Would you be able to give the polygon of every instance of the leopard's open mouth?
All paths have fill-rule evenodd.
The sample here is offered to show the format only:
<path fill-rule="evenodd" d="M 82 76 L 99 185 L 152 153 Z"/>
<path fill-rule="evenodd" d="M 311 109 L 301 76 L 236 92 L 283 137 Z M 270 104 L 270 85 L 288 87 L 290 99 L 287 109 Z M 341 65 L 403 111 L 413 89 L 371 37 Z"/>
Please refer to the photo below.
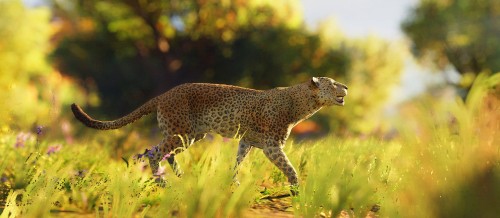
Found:
<path fill-rule="evenodd" d="M 345 103 L 344 102 L 344 96 L 337 96 L 336 99 L 337 102 L 341 104 Z"/>

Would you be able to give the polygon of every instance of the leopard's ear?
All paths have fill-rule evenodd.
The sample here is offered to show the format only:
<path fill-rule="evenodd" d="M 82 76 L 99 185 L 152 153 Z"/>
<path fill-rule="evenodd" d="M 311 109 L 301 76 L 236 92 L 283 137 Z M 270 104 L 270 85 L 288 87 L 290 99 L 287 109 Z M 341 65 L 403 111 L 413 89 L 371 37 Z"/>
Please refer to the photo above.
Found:
<path fill-rule="evenodd" d="M 311 80 L 311 86 L 317 88 L 319 88 L 320 84 L 319 79 L 316 77 L 312 77 Z"/>

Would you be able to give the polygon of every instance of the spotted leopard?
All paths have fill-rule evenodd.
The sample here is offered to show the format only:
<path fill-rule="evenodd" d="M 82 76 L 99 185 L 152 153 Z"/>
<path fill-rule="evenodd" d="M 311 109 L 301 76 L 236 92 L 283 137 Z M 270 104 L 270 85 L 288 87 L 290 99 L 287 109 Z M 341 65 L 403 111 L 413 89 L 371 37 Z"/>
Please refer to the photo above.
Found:
<path fill-rule="evenodd" d="M 347 86 L 328 77 L 313 77 L 309 81 L 289 87 L 281 87 L 268 90 L 256 90 L 229 85 L 200 83 L 191 83 L 180 85 L 150 100 L 126 116 L 112 121 L 102 121 L 96 120 L 87 115 L 78 105 L 72 103 L 71 108 L 76 118 L 88 127 L 102 130 L 117 129 L 133 122 L 145 115 L 156 112 L 158 122 L 163 138 L 161 142 L 146 153 L 154 176 L 158 176 L 159 163 L 166 158 L 173 171 L 179 176 L 183 175 L 175 158 L 175 156 L 194 143 L 204 138 L 207 133 L 217 133 L 224 137 L 235 137 L 240 138 L 235 167 L 235 177 L 239 165 L 247 155 L 252 148 L 260 148 L 268 159 L 285 174 L 292 187 L 299 184 L 297 173 L 284 152 L 283 148 L 292 128 L 300 122 L 308 118 L 325 106 L 337 105 L 344 106 L 344 98 L 347 94 Z"/>

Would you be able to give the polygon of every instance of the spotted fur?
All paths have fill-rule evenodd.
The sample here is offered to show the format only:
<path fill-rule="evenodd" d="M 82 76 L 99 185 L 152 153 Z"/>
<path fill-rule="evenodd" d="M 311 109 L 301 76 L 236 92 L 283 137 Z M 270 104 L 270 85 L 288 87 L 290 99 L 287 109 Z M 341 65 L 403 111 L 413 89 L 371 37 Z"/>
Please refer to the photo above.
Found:
<path fill-rule="evenodd" d="M 311 116 L 324 106 L 339 105 L 344 105 L 344 98 L 347 94 L 347 86 L 326 77 L 313 77 L 310 81 L 289 87 L 282 87 L 263 91 L 228 85 L 215 84 L 193 83 L 180 85 L 149 101 L 128 115 L 113 121 L 102 121 L 96 120 L 87 115 L 80 107 L 73 103 L 71 107 L 76 118 L 88 127 L 104 130 L 116 129 L 133 122 L 143 116 L 153 112 L 157 112 L 157 118 L 163 137 L 162 143 L 146 152 L 153 174 L 157 175 L 160 162 L 165 158 L 179 177 L 182 173 L 174 157 L 183 150 L 195 142 L 204 138 L 207 133 L 216 133 L 226 137 L 234 137 L 241 138 L 239 145 L 235 170 L 253 147 L 262 149 L 266 157 L 286 175 L 291 185 L 298 185 L 298 175 L 282 149 L 293 127 L 303 120 Z"/>

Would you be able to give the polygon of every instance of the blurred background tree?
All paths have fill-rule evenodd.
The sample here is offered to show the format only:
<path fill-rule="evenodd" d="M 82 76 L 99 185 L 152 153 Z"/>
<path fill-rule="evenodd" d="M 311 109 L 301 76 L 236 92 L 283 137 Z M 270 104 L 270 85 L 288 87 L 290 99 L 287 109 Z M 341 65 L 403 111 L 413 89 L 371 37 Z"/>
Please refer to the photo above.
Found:
<path fill-rule="evenodd" d="M 0 132 L 12 129 L 28 129 L 39 123 L 48 122 L 51 116 L 56 116 L 59 112 L 58 107 L 61 99 L 58 93 L 63 87 L 69 87 L 67 81 L 62 78 L 60 74 L 54 73 L 45 58 L 50 47 L 49 40 L 53 30 L 50 24 L 51 11 L 46 8 L 27 9 L 20 0 L 11 1 L 0 1 L 0 91 L 0 98 L 2 102 L 0 106 Z M 67 91 L 66 96 L 71 94 L 76 91 Z"/>
<path fill-rule="evenodd" d="M 390 127 L 384 114 L 387 109 L 387 102 L 393 94 L 395 85 L 399 83 L 401 74 L 404 68 L 404 62 L 407 56 L 403 43 L 390 43 L 375 36 L 371 36 L 361 39 L 349 39 L 345 42 L 349 56 L 353 59 L 346 79 L 349 83 L 349 90 L 354 90 L 349 93 L 348 99 L 352 103 L 344 105 L 345 109 L 339 110 L 335 109 L 339 120 L 343 121 L 343 123 L 337 122 L 330 124 L 342 126 L 332 126 L 333 129 L 343 129 L 355 134 L 384 133 L 388 131 Z M 339 128 L 344 125 L 347 128 Z"/>
<path fill-rule="evenodd" d="M 481 72 L 485 72 L 496 73 L 500 72 L 500 41 L 498 40 L 500 35 L 500 1 L 494 0 L 421 0 L 417 7 L 415 7 L 407 18 L 402 24 L 402 28 L 412 41 L 413 45 L 413 53 L 424 63 L 430 64 L 442 72 L 451 64 L 454 68 L 462 77 L 458 85 L 462 90 L 462 97 L 466 96 L 476 76 Z"/>
<path fill-rule="evenodd" d="M 54 30 L 50 23 L 51 14 L 48 8 L 27 9 L 20 0 L 12 0 L 8 1 L 0 1 L 0 98 L 2 102 L 0 106 L 1 130 L 16 129 L 26 129 L 39 124 L 45 125 L 58 116 L 61 104 L 76 97 L 86 98 L 79 94 L 78 88 L 72 84 L 70 79 L 65 78 L 53 70 L 46 60 L 47 55 L 51 46 L 50 38 Z"/>
<path fill-rule="evenodd" d="M 0 119 L 7 122 L 5 124 L 13 124 L 17 121 L 22 122 L 31 123 L 35 122 L 36 116 L 33 116 L 28 119 L 21 119 L 25 113 L 34 113 L 39 114 L 44 107 L 36 108 L 29 104 L 38 104 L 39 93 L 37 87 L 32 82 L 45 75 L 50 68 L 44 61 L 45 50 L 47 49 L 50 30 L 50 26 L 48 21 L 50 13 L 46 10 L 26 10 L 20 1 L 0 1 L 0 39 L 1 37 L 0 46 L 0 70 L 0 98 L 3 102 L 0 106 Z"/>

